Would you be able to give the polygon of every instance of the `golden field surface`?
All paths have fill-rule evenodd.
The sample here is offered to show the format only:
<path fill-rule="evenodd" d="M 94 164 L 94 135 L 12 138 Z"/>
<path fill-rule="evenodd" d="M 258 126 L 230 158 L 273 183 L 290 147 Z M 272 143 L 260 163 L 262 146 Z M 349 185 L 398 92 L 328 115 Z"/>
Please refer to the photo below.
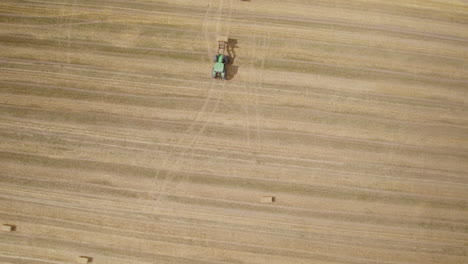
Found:
<path fill-rule="evenodd" d="M 0 263 L 79 263 L 78 256 L 90 256 L 95 264 L 185 263 L 306 264 L 342 263 L 347 264 L 389 264 L 468 263 L 468 0 L 282 0 L 1 0 L 0 9 L 0 224 L 14 225 L 13 231 L 0 230 Z M 228 81 L 215 80 L 210 77 L 219 34 L 228 36 L 232 64 L 227 66 Z M 273 203 L 261 203 L 264 196 L 275 196 Z"/>

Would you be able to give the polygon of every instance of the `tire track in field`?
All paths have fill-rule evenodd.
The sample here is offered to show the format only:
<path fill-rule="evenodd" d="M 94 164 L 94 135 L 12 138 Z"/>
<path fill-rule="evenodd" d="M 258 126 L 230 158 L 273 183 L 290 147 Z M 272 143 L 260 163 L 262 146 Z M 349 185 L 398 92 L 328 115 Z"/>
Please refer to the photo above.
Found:
<path fill-rule="evenodd" d="M 208 95 L 202 107 L 198 112 L 194 120 L 184 134 L 185 136 L 181 138 L 176 143 L 180 144 L 184 141 L 189 141 L 186 148 L 180 153 L 171 152 L 177 156 L 173 164 L 174 169 L 180 167 L 185 163 L 189 162 L 187 166 L 189 173 L 193 166 L 193 156 L 195 149 L 193 148 L 197 143 L 198 139 L 205 130 L 211 119 L 217 110 L 221 99 L 221 93 L 216 91 L 217 94 L 214 105 L 210 111 L 206 112 L 208 106 L 217 85 L 215 84 L 216 80 L 212 79 L 209 85 L 207 92 Z M 188 172 L 185 177 L 176 182 L 174 176 L 169 172 L 165 179 L 155 193 L 161 193 L 164 191 L 171 193 L 175 191 L 181 183 L 183 183 L 189 176 Z M 212 0 L 210 0 L 209 6 L 206 12 L 202 25 L 202 30 L 205 37 L 205 44 L 208 57 L 210 57 L 210 49 L 214 45 L 210 44 L 209 29 L 210 20 L 209 19 L 211 10 Z M 223 12 L 223 0 L 220 0 L 218 8 L 215 14 L 216 26 L 216 31 L 220 31 L 220 22 Z M 161 203 L 162 195 L 156 195 L 154 198 L 154 209 Z M 195 128 L 199 123 L 199 121 L 205 113 L 208 113 L 207 119 L 203 123 L 201 127 Z M 163 167 L 166 167 L 168 159 L 163 162 Z M 223 83 L 221 87 L 225 88 L 225 83 Z M 159 174 L 157 174 L 155 179 L 159 178 Z M 154 182 L 150 185 L 154 186 Z"/>
<path fill-rule="evenodd" d="M 182 156 L 179 160 L 182 164 L 186 162 L 185 176 L 180 180 L 174 183 L 168 191 L 170 193 L 176 192 L 177 188 L 182 188 L 186 191 L 187 186 L 180 185 L 185 183 L 189 177 L 193 169 L 196 159 L 193 158 L 197 149 L 193 147 L 197 144 L 200 137 L 205 131 L 212 118 L 218 109 L 222 93 L 216 90 L 217 96 L 213 109 L 209 111 L 207 119 L 203 124 L 195 133 L 190 142 L 186 151 L 182 152 Z M 213 44 L 211 44 L 210 33 L 208 35 L 210 23 L 210 14 L 211 6 L 213 1 L 211 0 L 210 1 L 209 5 L 202 24 L 202 28 L 205 38 L 205 42 L 208 58 L 211 58 Z M 219 0 L 217 9 L 213 19 L 216 20 L 216 32 L 218 35 L 222 27 L 221 23 L 224 11 L 224 0 Z M 226 84 L 225 80 L 219 86 L 216 79 L 211 79 L 209 91 L 207 92 L 211 93 L 215 89 L 225 90 Z M 178 163 L 176 167 L 181 167 Z M 197 113 L 203 113 L 201 110 Z"/>
<path fill-rule="evenodd" d="M 249 58 L 248 65 L 254 66 L 260 61 L 260 69 L 254 69 L 254 75 L 249 75 L 249 79 L 241 83 L 249 97 L 244 101 L 248 102 L 246 109 L 246 119 L 248 120 L 247 129 L 248 145 L 252 152 L 252 156 L 257 164 L 263 163 L 258 158 L 258 153 L 262 151 L 262 139 L 260 131 L 260 119 L 261 118 L 259 111 L 259 89 L 263 89 L 263 71 L 265 68 L 266 53 L 270 51 L 268 37 L 269 39 L 269 33 L 265 32 L 266 33 L 261 32 L 262 36 L 261 40 L 258 39 L 258 35 L 255 35 L 253 49 L 261 52 L 254 52 L 252 56 Z M 255 138 L 255 146 L 252 146 L 250 141 L 251 135 Z M 256 28 L 257 23 L 254 19 L 252 22 L 252 28 Z M 253 117 L 249 112 L 250 106 L 253 106 Z M 250 127 L 254 127 L 254 132 L 250 132 Z"/>
<path fill-rule="evenodd" d="M 197 143 L 201 135 L 206 129 L 208 125 L 215 113 L 218 109 L 221 98 L 222 93 L 217 91 L 217 98 L 213 110 L 211 110 L 207 119 L 203 125 L 192 139 L 189 145 L 190 149 L 189 154 L 184 159 L 188 161 L 186 172 L 184 172 L 186 176 L 182 178 L 179 182 L 174 184 L 171 192 L 176 190 L 179 187 L 183 188 L 186 194 L 188 186 L 179 185 L 187 181 L 193 169 L 196 159 L 193 159 L 196 150 L 194 147 Z M 203 21 L 202 28 L 205 38 L 205 45 L 207 50 L 208 58 L 210 58 L 210 48 L 214 45 L 210 44 L 209 31 L 209 19 L 208 19 L 211 6 L 213 0 L 210 0 L 209 7 Z M 225 4 L 225 0 L 219 0 L 218 5 L 214 18 L 216 21 L 216 34 L 220 33 L 224 27 L 222 27 L 222 20 L 224 16 Z M 214 86 L 222 91 L 226 89 L 226 81 L 222 81 L 221 85 L 217 85 L 218 80 L 211 79 L 211 86 L 209 91 L 211 92 Z M 231 4 L 228 11 L 229 17 L 231 17 Z M 230 3 L 233 0 L 229 0 Z M 229 30 L 226 31 L 229 33 Z M 223 34 L 225 33 L 223 30 Z M 211 54 L 213 54 L 212 50 Z"/>

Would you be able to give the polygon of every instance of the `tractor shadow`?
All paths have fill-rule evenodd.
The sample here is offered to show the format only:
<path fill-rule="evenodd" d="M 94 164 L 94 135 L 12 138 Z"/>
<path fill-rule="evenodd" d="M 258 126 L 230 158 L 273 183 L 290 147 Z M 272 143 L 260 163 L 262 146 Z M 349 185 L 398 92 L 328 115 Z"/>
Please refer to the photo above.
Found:
<path fill-rule="evenodd" d="M 226 80 L 232 80 L 234 77 L 238 72 L 238 66 L 234 66 L 234 65 L 229 64 L 225 66 L 226 68 Z"/>
<path fill-rule="evenodd" d="M 238 42 L 237 39 L 228 39 L 227 52 L 229 56 L 229 63 L 225 65 L 226 69 L 226 75 L 227 73 L 226 79 L 229 80 L 233 79 L 238 72 L 238 70 L 239 66 L 232 65 L 236 62 L 235 61 L 237 56 L 236 51 L 237 48 L 239 48 L 237 45 Z"/>

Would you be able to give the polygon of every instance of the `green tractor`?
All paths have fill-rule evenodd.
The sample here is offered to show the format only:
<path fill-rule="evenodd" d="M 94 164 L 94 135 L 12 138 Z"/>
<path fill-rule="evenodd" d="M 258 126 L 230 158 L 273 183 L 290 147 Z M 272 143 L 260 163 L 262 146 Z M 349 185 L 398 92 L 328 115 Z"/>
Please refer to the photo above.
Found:
<path fill-rule="evenodd" d="M 214 56 L 214 65 L 212 71 L 212 78 L 217 79 L 226 80 L 226 66 L 229 62 L 229 56 L 225 55 L 225 52 L 227 48 L 228 42 L 228 38 L 226 37 L 218 37 L 218 50 L 217 55 Z"/>

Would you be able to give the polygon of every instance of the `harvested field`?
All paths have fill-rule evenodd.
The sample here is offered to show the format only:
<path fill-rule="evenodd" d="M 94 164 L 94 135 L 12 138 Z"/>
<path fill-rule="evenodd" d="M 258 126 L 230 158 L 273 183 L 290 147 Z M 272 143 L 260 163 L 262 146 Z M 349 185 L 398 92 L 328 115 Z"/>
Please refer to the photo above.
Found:
<path fill-rule="evenodd" d="M 92 264 L 199 263 L 291 264 L 330 263 L 357 264 L 380 263 L 397 264 L 468 263 L 468 1 L 446 0 L 281 0 L 169 0 L 2 0 L 0 10 L 0 225 L 11 224 L 15 229 L 0 232 L 0 263 L 78 263 L 92 260 Z M 210 76 L 217 35 L 228 35 L 233 63 L 228 66 L 228 81 L 213 80 Z"/>

